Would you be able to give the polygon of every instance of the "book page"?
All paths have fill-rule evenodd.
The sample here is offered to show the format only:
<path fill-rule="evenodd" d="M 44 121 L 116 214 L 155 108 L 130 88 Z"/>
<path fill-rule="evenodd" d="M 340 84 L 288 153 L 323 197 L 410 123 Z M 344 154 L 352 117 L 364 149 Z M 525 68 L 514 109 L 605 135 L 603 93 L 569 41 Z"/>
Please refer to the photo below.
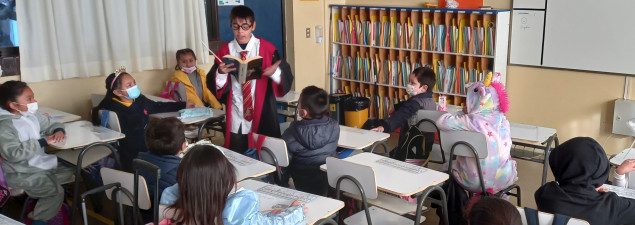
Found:
<path fill-rule="evenodd" d="M 236 69 L 237 70 L 227 73 L 237 77 L 236 78 L 239 78 L 236 76 L 238 76 L 240 66 L 240 62 L 234 59 L 226 57 L 223 57 L 223 62 L 228 65 L 233 65 L 234 69 L 235 67 Z"/>
<path fill-rule="evenodd" d="M 262 75 L 262 69 L 263 59 L 261 58 L 257 59 L 250 60 L 247 64 L 246 69 L 246 78 L 247 80 L 256 79 L 260 79 Z"/>

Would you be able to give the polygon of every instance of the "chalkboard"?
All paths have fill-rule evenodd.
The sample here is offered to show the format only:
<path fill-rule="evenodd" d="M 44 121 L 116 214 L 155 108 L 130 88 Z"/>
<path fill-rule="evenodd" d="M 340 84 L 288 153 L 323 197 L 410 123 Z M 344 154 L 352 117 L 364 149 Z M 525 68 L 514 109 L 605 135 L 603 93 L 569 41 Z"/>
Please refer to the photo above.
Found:
<path fill-rule="evenodd" d="M 283 33 L 282 0 L 245 0 L 245 5 L 254 11 L 256 19 L 256 29 L 253 34 L 257 37 L 260 37 L 272 43 L 277 48 L 279 53 L 282 55 L 284 54 Z M 230 26 L 230 13 L 233 6 L 218 6 L 219 29 L 221 41 L 230 41 L 234 39 L 232 28 Z"/>

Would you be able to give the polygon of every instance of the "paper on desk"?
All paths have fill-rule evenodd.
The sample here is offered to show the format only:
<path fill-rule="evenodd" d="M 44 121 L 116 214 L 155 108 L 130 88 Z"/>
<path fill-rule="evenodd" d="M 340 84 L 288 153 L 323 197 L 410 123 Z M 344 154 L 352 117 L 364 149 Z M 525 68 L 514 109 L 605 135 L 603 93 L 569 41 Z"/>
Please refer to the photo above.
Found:
<path fill-rule="evenodd" d="M 280 198 L 261 193 L 258 193 L 259 199 L 259 211 L 264 213 L 276 209 L 281 209 L 283 210 L 289 207 L 293 201 Z"/>

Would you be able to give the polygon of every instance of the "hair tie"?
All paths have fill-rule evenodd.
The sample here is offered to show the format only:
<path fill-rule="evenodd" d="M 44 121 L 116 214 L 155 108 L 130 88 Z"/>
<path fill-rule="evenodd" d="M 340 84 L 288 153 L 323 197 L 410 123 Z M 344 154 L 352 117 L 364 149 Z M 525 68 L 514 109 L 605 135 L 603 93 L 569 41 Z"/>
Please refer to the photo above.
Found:
<path fill-rule="evenodd" d="M 126 68 L 123 66 L 122 65 L 119 69 L 115 70 L 114 74 L 115 74 L 114 78 L 113 79 L 111 82 L 110 89 L 112 90 L 114 84 L 119 75 L 126 72 Z"/>

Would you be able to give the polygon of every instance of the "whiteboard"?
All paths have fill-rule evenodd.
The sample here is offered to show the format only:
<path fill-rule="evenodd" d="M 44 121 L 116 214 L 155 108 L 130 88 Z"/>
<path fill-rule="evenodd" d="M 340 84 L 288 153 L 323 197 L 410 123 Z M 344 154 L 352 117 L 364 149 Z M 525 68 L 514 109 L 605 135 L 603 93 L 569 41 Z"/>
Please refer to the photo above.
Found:
<path fill-rule="evenodd" d="M 512 27 L 510 57 L 510 63 L 515 64 L 537 66 L 541 66 L 541 60 L 543 36 L 544 18 L 545 12 L 538 10 L 514 10 L 512 18 Z"/>
<path fill-rule="evenodd" d="M 552 0 L 547 2 L 545 35 L 542 66 L 628 74 L 635 74 L 635 66 L 633 54 L 635 53 L 635 31 L 632 20 L 633 11 L 635 7 L 635 1 L 629 0 L 606 0 L 602 1 L 590 0 Z"/>

